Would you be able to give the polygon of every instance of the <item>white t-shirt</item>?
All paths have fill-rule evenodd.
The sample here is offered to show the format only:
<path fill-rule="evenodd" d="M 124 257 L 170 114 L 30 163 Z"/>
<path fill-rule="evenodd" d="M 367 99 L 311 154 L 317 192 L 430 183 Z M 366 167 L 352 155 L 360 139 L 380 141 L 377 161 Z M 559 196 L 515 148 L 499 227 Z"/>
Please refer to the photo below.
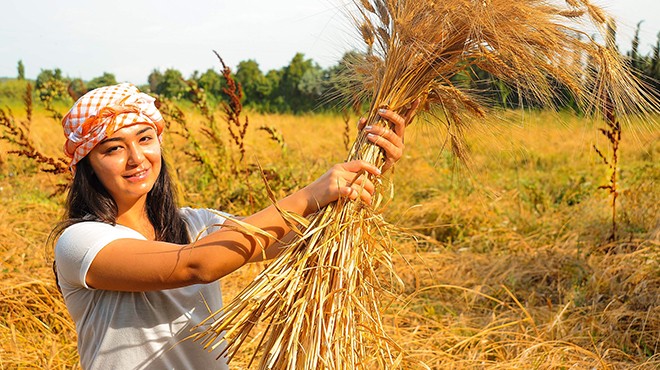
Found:
<path fill-rule="evenodd" d="M 55 246 L 55 257 L 59 282 L 67 308 L 76 326 L 78 337 L 78 349 L 83 369 L 228 369 L 225 357 L 216 360 L 224 345 L 209 353 L 200 343 L 185 339 L 193 333 L 189 330 L 223 306 L 219 282 L 200 284 L 168 290 L 143 292 L 123 292 L 93 289 L 86 284 L 86 275 L 92 262 L 99 251 L 114 240 L 129 238 L 145 240 L 144 236 L 136 231 L 121 225 L 114 226 L 101 222 L 87 221 L 72 225 L 64 230 Z M 204 209 L 181 208 L 181 212 L 192 238 L 206 235 L 218 229 L 216 225 L 224 223 L 223 214 Z"/>

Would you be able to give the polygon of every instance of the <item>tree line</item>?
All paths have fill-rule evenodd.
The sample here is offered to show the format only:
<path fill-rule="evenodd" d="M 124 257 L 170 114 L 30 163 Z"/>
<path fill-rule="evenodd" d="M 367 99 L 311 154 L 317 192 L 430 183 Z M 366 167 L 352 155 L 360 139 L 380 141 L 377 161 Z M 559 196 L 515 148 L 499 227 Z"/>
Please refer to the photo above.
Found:
<path fill-rule="evenodd" d="M 311 59 L 307 58 L 301 53 L 297 53 L 286 66 L 263 73 L 256 61 L 251 59 L 239 62 L 233 74 L 234 79 L 241 84 L 243 95 L 243 106 L 259 112 L 268 113 L 299 113 L 337 110 L 345 105 L 336 99 L 338 92 L 345 88 L 340 77 L 346 69 L 349 60 L 363 56 L 357 52 L 349 52 L 335 65 L 325 69 Z M 203 72 L 196 71 L 187 78 L 177 69 L 170 68 L 163 71 L 156 69 L 149 74 L 146 85 L 140 86 L 141 90 L 174 100 L 194 101 L 195 95 L 202 91 L 211 104 L 218 104 L 224 97 L 225 80 L 219 72 L 211 68 Z M 90 90 L 98 87 L 118 83 L 113 73 L 106 72 L 88 81 L 77 78 L 64 77 L 60 68 L 42 70 L 37 77 L 35 87 L 39 99 L 47 105 L 57 100 L 75 99 Z M 461 84 L 490 101 L 492 105 L 505 107 L 534 106 L 534 102 L 526 102 L 512 89 L 483 70 L 474 68 L 454 77 L 454 83 Z M 656 90 L 660 92 L 660 32 L 650 54 L 642 55 L 639 51 L 639 34 L 642 21 L 637 26 L 630 50 L 625 54 L 631 66 L 636 69 L 644 81 Z M 577 107 L 566 88 L 558 85 L 559 97 L 555 104 L 559 107 Z M 23 63 L 18 61 L 18 79 L 24 78 L 25 69 Z"/>
<path fill-rule="evenodd" d="M 626 54 L 631 62 L 632 67 L 639 71 L 646 80 L 656 91 L 660 91 L 660 31 L 657 35 L 656 42 L 652 47 L 651 53 L 646 55 L 639 54 L 639 34 L 643 20 L 637 23 L 630 51 Z"/>
<path fill-rule="evenodd" d="M 336 100 L 325 98 L 329 96 L 336 96 L 338 76 L 344 68 L 346 60 L 357 53 L 347 53 L 337 65 L 324 69 L 319 64 L 297 52 L 288 65 L 278 69 L 271 70 L 264 74 L 256 61 L 251 59 L 239 62 L 232 76 L 241 86 L 243 106 L 263 113 L 292 113 L 296 114 L 315 111 L 325 111 L 337 109 L 338 104 Z M 194 101 L 199 91 L 203 91 L 210 104 L 216 104 L 225 99 L 223 90 L 226 86 L 226 82 L 220 71 L 210 68 L 204 72 L 195 71 L 187 78 L 177 69 L 171 68 L 163 71 L 155 69 L 147 76 L 148 84 L 137 86 L 143 91 L 169 99 Z M 74 101 L 85 93 L 95 88 L 118 83 L 114 74 L 107 72 L 88 81 L 77 78 L 71 78 L 64 75 L 60 68 L 40 70 L 35 82 L 35 91 L 38 98 L 48 106 L 57 101 Z M 25 79 L 25 70 L 23 62 L 19 60 L 17 68 L 19 80 Z"/>

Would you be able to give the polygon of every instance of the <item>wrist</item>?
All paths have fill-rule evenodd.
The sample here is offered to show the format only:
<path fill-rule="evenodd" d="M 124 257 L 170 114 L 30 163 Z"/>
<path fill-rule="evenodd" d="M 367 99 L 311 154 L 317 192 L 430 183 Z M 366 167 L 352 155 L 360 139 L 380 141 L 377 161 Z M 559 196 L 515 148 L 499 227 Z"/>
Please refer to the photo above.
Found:
<path fill-rule="evenodd" d="M 319 210 L 322 206 L 310 190 L 309 185 L 296 192 L 288 196 L 281 201 L 279 203 L 280 208 L 299 214 L 305 217 Z"/>

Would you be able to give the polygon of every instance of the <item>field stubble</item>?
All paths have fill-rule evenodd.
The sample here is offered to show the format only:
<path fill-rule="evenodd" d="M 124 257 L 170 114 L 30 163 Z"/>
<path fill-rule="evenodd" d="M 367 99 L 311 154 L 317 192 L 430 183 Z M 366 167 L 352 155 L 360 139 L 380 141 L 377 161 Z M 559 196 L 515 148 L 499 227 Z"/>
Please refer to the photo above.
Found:
<path fill-rule="evenodd" d="M 435 369 L 547 369 L 551 368 L 652 369 L 660 367 L 660 181 L 660 133 L 657 129 L 624 131 L 621 149 L 620 237 L 608 243 L 610 210 L 607 195 L 596 188 L 607 181 L 608 173 L 591 146 L 607 147 L 592 124 L 570 114 L 499 112 L 501 120 L 476 123 L 467 140 L 472 154 L 468 170 L 442 148 L 445 140 L 431 122 L 418 122 L 407 131 L 407 155 L 396 168 L 392 179 L 396 197 L 385 209 L 386 217 L 404 232 L 397 240 L 396 265 L 403 284 L 392 284 L 394 295 L 387 310 L 386 320 L 391 335 L 408 354 L 402 368 L 421 368 L 420 361 Z M 44 245 L 48 233 L 61 214 L 62 195 L 52 196 L 56 184 L 66 180 L 38 172 L 32 162 L 6 153 L 6 143 L 1 143 L 0 162 L 0 275 L 0 368 L 76 368 L 75 331 L 55 286 L 50 266 L 52 252 Z M 246 141 L 246 163 L 259 164 L 271 174 L 278 196 L 293 190 L 321 174 L 330 164 L 344 159 L 342 118 L 327 115 L 289 116 L 252 114 Z M 216 184 L 183 153 L 184 143 L 180 137 L 166 134 L 164 146 L 181 184 L 184 205 L 220 207 L 235 214 L 246 214 L 267 203 L 259 177 L 246 171 L 230 188 Z M 30 133 L 36 145 L 49 155 L 58 155 L 62 137 L 60 125 L 37 108 Z M 235 272 L 221 281 L 226 300 L 230 299 L 263 267 L 255 264 Z M 275 128 L 286 145 L 272 141 L 260 126 Z M 249 359 L 247 354 L 231 363 L 237 368 L 244 367 Z M 213 154 L 232 156 L 230 142 L 225 148 Z M 195 122 L 202 119 L 191 112 L 188 119 Z"/>

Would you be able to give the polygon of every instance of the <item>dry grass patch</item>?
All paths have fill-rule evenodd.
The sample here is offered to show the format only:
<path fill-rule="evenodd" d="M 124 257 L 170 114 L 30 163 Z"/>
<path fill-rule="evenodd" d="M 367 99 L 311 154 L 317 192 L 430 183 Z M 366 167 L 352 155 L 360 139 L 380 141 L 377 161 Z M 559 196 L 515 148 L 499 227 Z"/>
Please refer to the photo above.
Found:
<path fill-rule="evenodd" d="M 423 126 L 409 127 L 406 157 L 397 167 L 393 182 L 398 195 L 386 209 L 386 217 L 402 228 L 414 228 L 423 233 L 418 243 L 397 238 L 394 265 L 404 284 L 384 314 L 385 330 L 411 357 L 401 368 L 420 368 L 417 359 L 436 369 L 549 369 L 553 368 L 656 369 L 660 364 L 660 301 L 658 213 L 660 215 L 657 129 L 622 143 L 622 183 L 626 188 L 621 203 L 630 224 L 626 235 L 615 243 L 605 243 L 608 229 L 607 199 L 594 188 L 605 175 L 583 138 L 598 137 L 582 127 L 589 124 L 571 115 L 557 121 L 555 114 L 527 113 L 527 123 L 500 126 L 498 135 L 466 139 L 474 152 L 472 172 L 453 172 L 451 158 L 436 149 L 443 136 L 429 138 Z M 77 368 L 76 335 L 53 281 L 45 239 L 60 215 L 62 197 L 49 197 L 58 181 L 46 174 L 39 174 L 30 162 L 6 155 L 1 143 L 3 161 L 0 171 L 0 368 Z M 344 155 L 337 150 L 343 126 L 341 117 L 250 116 L 255 128 L 264 121 L 280 130 L 290 149 L 284 153 L 261 132 L 248 132 L 247 155 L 259 151 L 260 161 L 302 183 Z M 61 128 L 39 111 L 34 118 L 39 130 L 32 133 L 55 156 L 60 148 Z M 254 264 L 222 280 L 225 301 L 231 300 L 264 266 Z M 185 193 L 186 204 L 215 196 L 213 189 L 200 187 Z M 246 368 L 254 341 L 233 362 L 234 369 Z M 174 163 L 186 168 L 197 166 L 182 155 Z M 569 189 L 581 189 L 577 197 L 559 197 Z M 324 133 L 318 140 L 301 139 L 298 135 L 313 137 L 318 130 Z M 503 139 L 509 139 L 515 150 L 502 150 Z M 236 204 L 237 214 L 245 214 L 248 207 Z M 545 199 L 544 208 L 537 206 L 533 199 Z M 416 181 L 403 173 L 418 173 Z M 585 182 L 570 182 L 584 175 Z"/>

